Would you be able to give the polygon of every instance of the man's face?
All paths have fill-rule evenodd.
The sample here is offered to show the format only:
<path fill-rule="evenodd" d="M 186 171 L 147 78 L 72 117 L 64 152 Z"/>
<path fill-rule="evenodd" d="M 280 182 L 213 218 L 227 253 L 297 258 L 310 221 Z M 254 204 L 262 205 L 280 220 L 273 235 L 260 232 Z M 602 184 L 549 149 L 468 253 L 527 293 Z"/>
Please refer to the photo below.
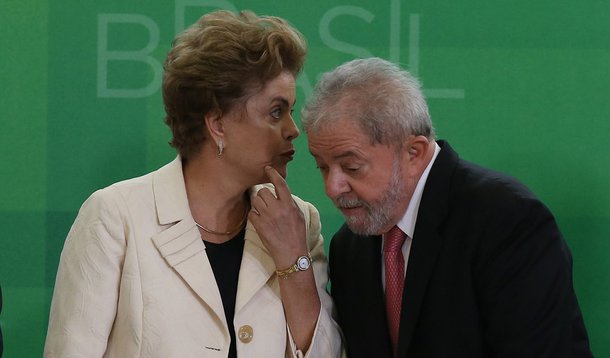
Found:
<path fill-rule="evenodd" d="M 414 187 L 406 177 L 405 166 L 409 166 L 408 155 L 404 155 L 392 147 L 373 142 L 355 122 L 343 119 L 329 127 L 317 129 L 308 133 L 309 150 L 314 157 L 322 175 L 327 195 L 344 216 L 347 224 L 353 232 L 364 235 L 381 234 L 393 226 L 405 212 Z"/>

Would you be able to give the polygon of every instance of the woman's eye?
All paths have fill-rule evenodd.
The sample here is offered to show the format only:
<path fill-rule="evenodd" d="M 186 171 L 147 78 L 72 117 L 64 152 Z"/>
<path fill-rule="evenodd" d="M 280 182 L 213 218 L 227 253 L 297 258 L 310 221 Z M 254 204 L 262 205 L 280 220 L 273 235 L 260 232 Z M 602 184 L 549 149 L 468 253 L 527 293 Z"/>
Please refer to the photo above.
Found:
<path fill-rule="evenodd" d="M 271 113 L 271 116 L 276 119 L 280 119 L 281 115 L 281 113 L 282 113 L 280 108 L 276 108 L 278 109 L 274 109 Z"/>

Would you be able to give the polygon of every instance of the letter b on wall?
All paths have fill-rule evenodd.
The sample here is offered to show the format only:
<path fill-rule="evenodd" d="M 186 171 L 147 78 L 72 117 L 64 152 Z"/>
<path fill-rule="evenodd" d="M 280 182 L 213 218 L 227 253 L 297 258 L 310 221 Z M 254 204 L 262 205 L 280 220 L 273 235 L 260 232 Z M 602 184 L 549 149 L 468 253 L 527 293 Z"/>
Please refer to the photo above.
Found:
<path fill-rule="evenodd" d="M 162 65 L 151 55 L 159 44 L 160 36 L 160 32 L 156 23 L 150 18 L 146 16 L 138 14 L 98 14 L 97 82 L 97 97 L 106 97 L 137 98 L 148 96 L 152 94 L 161 86 L 162 74 Z M 109 73 L 109 66 L 112 61 L 128 61 L 137 63 L 148 66 L 152 71 L 152 80 L 143 86 L 127 88 L 111 88 L 108 83 Z M 148 42 L 145 46 L 134 49 L 129 49 L 113 50 L 109 49 L 109 26 L 125 25 L 142 28 L 147 32 Z"/>

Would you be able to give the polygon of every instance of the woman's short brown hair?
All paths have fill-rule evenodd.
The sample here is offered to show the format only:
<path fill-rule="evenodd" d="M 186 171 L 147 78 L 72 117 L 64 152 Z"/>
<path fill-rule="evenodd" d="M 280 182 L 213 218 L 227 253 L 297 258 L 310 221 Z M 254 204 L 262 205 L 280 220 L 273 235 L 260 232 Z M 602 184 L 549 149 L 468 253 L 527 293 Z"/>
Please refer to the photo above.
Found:
<path fill-rule="evenodd" d="M 243 98 L 253 86 L 262 86 L 285 70 L 297 76 L 302 68 L 306 53 L 306 45 L 303 36 L 283 19 L 270 16 L 258 16 L 248 11 L 243 11 L 237 14 L 221 10 L 204 15 L 194 24 L 177 36 L 164 64 L 163 93 L 166 115 L 165 121 L 174 135 L 169 144 L 177 149 L 181 156 L 185 159 L 197 152 L 206 138 L 205 124 L 203 118 L 209 111 L 218 109 L 223 113 L 227 112 Z"/>

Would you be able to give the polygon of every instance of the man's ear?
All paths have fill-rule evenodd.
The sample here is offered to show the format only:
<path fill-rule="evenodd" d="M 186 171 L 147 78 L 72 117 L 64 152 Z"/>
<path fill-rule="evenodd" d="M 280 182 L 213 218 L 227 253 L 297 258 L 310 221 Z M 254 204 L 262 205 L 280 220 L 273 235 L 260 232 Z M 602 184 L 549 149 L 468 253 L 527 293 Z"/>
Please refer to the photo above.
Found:
<path fill-rule="evenodd" d="M 409 167 L 415 171 L 411 174 L 421 175 L 425 169 L 429 162 L 429 153 L 431 142 L 424 136 L 415 136 L 409 139 L 405 144 L 406 147 L 403 150 L 403 156 L 406 151 L 407 158 L 408 156 Z"/>
<path fill-rule="evenodd" d="M 217 108 L 212 110 L 205 114 L 204 119 L 207 130 L 212 140 L 218 145 L 220 141 L 224 141 L 224 131 L 222 111 Z"/>

